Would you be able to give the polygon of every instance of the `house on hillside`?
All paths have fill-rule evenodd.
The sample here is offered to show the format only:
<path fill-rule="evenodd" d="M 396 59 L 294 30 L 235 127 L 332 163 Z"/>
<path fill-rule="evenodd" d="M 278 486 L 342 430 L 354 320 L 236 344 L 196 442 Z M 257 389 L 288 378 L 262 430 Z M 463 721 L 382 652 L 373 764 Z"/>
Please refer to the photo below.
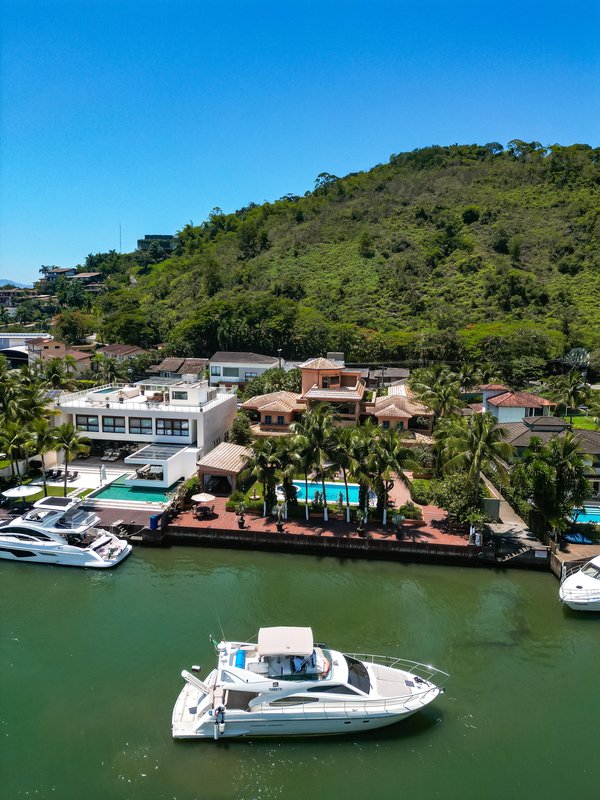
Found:
<path fill-rule="evenodd" d="M 481 387 L 483 397 L 482 402 L 482 411 L 491 413 L 499 423 L 518 422 L 527 417 L 549 415 L 556 404 L 551 401 L 528 392 L 514 391 L 500 384 L 489 384 Z"/>
<path fill-rule="evenodd" d="M 343 354 L 328 354 L 327 358 L 320 357 L 307 360 L 299 365 L 302 373 L 302 388 L 300 393 L 280 391 L 253 397 L 242 404 L 242 408 L 257 415 L 257 424 L 252 428 L 255 435 L 287 434 L 291 423 L 316 404 L 325 403 L 334 409 L 341 425 L 354 425 L 372 416 L 382 428 L 427 432 L 431 430 L 434 415 L 430 409 L 414 400 L 407 385 L 401 384 L 383 389 L 381 393 L 375 392 L 370 399 L 366 387 L 366 376 L 361 368 L 346 367 L 343 358 Z"/>
<path fill-rule="evenodd" d="M 141 239 L 137 241 L 137 249 L 140 251 L 148 251 L 153 242 L 159 244 L 165 251 L 170 252 L 175 250 L 177 246 L 177 240 L 174 235 L 158 234 L 153 234 L 151 235 L 146 235 Z"/>
<path fill-rule="evenodd" d="M 69 278 L 74 276 L 76 273 L 76 268 L 62 268 L 56 267 L 51 269 L 42 268 L 39 272 L 42 272 L 44 278 L 49 281 L 54 281 L 61 277 Z"/>
<path fill-rule="evenodd" d="M 27 339 L 28 361 L 29 366 L 34 365 L 40 362 L 47 362 L 55 358 L 62 359 L 68 356 L 75 361 L 75 372 L 79 374 L 91 369 L 91 353 L 76 349 L 54 339 L 44 338 Z"/>
<path fill-rule="evenodd" d="M 140 347 L 134 345 L 120 344 L 112 344 L 99 348 L 96 352 L 96 354 L 113 359 L 118 362 L 122 363 L 130 359 L 147 353 L 148 351 Z"/>
<path fill-rule="evenodd" d="M 249 352 L 240 352 L 218 351 L 209 359 L 210 369 L 210 384 L 214 386 L 218 385 L 234 387 L 243 387 L 253 378 L 263 374 L 266 370 L 280 366 L 286 368 L 285 362 L 280 358 Z"/>
<path fill-rule="evenodd" d="M 545 444 L 557 437 L 563 436 L 568 432 L 573 432 L 586 465 L 586 473 L 592 487 L 591 497 L 596 497 L 600 496 L 600 431 L 593 431 L 574 428 L 566 420 L 552 416 L 528 416 L 519 421 L 502 424 L 502 428 L 506 431 L 506 441 L 514 446 L 516 459 L 522 456 L 524 452 L 531 444 L 531 440 L 535 438 Z"/>
<path fill-rule="evenodd" d="M 203 377 L 205 369 L 208 363 L 208 359 L 198 358 L 166 357 L 159 364 L 149 367 L 147 371 L 149 375 L 156 375 L 162 378 L 179 378 L 184 375 L 194 375 L 199 379 Z"/>

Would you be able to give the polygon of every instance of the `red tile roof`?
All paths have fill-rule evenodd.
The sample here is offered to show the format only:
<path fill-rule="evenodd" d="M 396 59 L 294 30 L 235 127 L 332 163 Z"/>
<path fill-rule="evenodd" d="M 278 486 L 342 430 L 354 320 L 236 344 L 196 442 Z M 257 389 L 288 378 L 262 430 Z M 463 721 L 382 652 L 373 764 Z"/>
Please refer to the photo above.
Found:
<path fill-rule="evenodd" d="M 527 408 L 552 407 L 557 404 L 546 399 L 530 393 L 524 392 L 518 392 L 508 391 L 504 393 L 490 398 L 487 401 L 489 405 L 502 407 Z"/>

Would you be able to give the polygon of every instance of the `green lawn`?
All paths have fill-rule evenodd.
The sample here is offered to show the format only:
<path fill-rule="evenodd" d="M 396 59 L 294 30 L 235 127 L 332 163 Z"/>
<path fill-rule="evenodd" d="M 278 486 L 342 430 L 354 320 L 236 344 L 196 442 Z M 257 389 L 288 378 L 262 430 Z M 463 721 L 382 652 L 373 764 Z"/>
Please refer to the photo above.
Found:
<path fill-rule="evenodd" d="M 597 430 L 596 426 L 595 426 L 593 417 L 581 416 L 573 416 L 573 427 L 576 428 L 591 430 Z M 568 420 L 568 416 L 566 419 Z"/>

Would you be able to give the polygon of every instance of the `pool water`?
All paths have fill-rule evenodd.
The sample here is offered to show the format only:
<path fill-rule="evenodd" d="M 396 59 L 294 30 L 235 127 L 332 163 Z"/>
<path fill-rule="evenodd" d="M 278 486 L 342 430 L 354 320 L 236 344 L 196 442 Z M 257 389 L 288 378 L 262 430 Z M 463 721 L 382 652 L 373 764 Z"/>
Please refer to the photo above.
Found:
<path fill-rule="evenodd" d="M 89 495 L 90 499 L 111 500 L 124 500 L 122 501 L 165 503 L 169 500 L 169 495 L 177 488 L 177 483 L 167 489 L 163 488 L 152 488 L 125 486 L 125 479 L 122 475 L 114 481 Z"/>
<path fill-rule="evenodd" d="M 100 390 L 94 390 L 93 393 L 96 394 L 105 394 L 119 391 L 119 389 L 114 387 L 110 387 Z"/>
<path fill-rule="evenodd" d="M 600 524 L 600 508 L 596 507 L 585 507 L 582 509 L 575 510 L 574 515 L 574 521 L 582 523 L 591 523 Z"/>
<path fill-rule="evenodd" d="M 337 503 L 341 492 L 343 497 L 344 505 L 346 501 L 345 483 L 337 482 L 325 482 L 325 493 L 329 504 Z M 349 501 L 351 505 L 358 505 L 359 501 L 359 484 L 348 483 Z M 309 501 L 313 500 L 316 490 L 320 495 L 323 491 L 321 481 L 316 482 L 309 482 L 308 489 L 308 497 Z M 297 498 L 300 502 L 305 500 L 305 485 L 304 481 L 294 480 L 293 484 L 297 489 Z"/>

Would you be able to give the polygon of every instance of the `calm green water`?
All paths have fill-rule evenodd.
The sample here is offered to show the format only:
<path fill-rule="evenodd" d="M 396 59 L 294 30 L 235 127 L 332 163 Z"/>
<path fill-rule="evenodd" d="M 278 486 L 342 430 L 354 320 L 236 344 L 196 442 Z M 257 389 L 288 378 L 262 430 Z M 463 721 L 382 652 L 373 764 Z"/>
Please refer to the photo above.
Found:
<path fill-rule="evenodd" d="M 218 550 L 175 548 L 164 551 L 139 549 L 114 573 L 0 563 L 0 737 L 0 793 L 3 798 L 56 798 L 60 800 L 190 800 L 194 798 L 327 798 L 496 799 L 598 795 L 600 617 L 568 614 L 556 600 L 558 584 L 551 575 L 368 562 Z M 444 697 L 426 711 L 397 726 L 356 737 L 278 741 L 174 742 L 170 737 L 170 711 L 181 686 L 180 669 L 198 663 L 211 668 L 214 662 L 207 634 L 218 634 L 217 612 L 228 637 L 243 638 L 253 635 L 261 624 L 312 625 L 316 638 L 339 648 L 393 654 L 432 663 L 453 674 Z"/>

